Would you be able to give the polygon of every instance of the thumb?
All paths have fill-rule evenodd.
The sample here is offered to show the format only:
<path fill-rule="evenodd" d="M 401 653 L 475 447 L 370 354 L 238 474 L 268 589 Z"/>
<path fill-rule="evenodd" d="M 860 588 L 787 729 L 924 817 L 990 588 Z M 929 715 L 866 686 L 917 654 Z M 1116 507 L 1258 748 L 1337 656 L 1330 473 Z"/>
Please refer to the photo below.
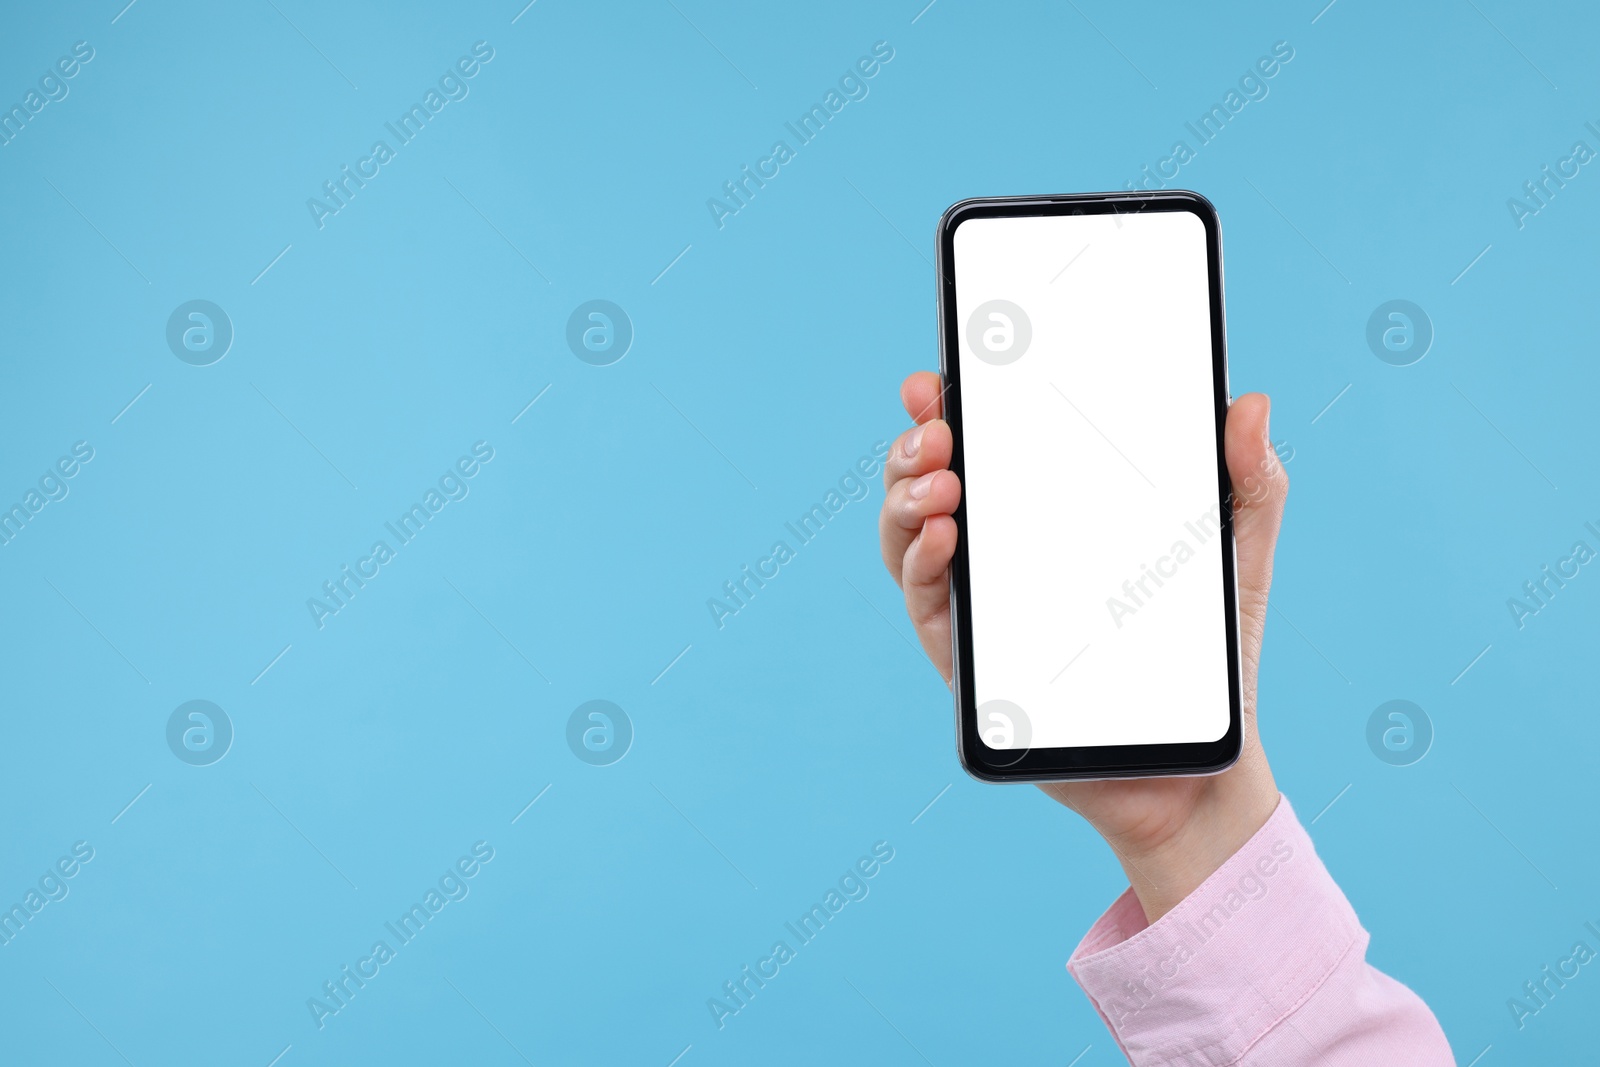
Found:
<path fill-rule="evenodd" d="M 1256 682 L 1264 632 L 1275 549 L 1288 489 L 1288 477 L 1269 438 L 1270 399 L 1254 392 L 1237 398 L 1229 409 L 1225 427 L 1225 454 L 1231 482 L 1241 627 L 1241 645 L 1245 711 L 1252 718 L 1255 710 Z"/>

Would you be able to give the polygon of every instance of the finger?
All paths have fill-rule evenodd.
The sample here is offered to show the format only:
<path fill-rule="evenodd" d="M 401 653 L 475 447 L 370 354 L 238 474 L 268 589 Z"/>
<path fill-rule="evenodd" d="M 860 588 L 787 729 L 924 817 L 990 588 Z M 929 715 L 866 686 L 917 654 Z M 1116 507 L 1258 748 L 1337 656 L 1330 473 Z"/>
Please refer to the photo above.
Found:
<path fill-rule="evenodd" d="M 944 385 L 939 374 L 929 371 L 919 371 L 911 374 L 903 381 L 901 389 L 901 400 L 908 414 L 916 424 L 942 417 Z"/>
<path fill-rule="evenodd" d="M 884 465 L 884 483 L 886 490 L 901 479 L 920 476 L 934 470 L 948 468 L 952 454 L 953 440 L 948 424 L 940 420 L 931 420 L 904 432 L 896 440 Z"/>
<path fill-rule="evenodd" d="M 950 515 L 959 504 L 961 489 L 959 477 L 947 470 L 938 469 L 914 478 L 900 479 L 890 487 L 880 514 L 880 544 L 886 567 L 898 583 L 901 579 L 905 552 L 931 515 Z"/>
<path fill-rule="evenodd" d="M 1246 694 L 1253 694 L 1266 618 L 1276 542 L 1288 492 L 1288 477 L 1269 438 L 1270 399 L 1263 394 L 1247 394 L 1235 400 L 1229 411 L 1225 428 L 1225 452 L 1233 493 L 1233 508 Z"/>
<path fill-rule="evenodd" d="M 952 656 L 949 605 L 948 568 L 956 547 L 957 527 L 953 517 L 941 514 L 929 517 L 906 552 L 901 576 L 908 612 L 926 653 L 948 683 L 952 674 Z"/>

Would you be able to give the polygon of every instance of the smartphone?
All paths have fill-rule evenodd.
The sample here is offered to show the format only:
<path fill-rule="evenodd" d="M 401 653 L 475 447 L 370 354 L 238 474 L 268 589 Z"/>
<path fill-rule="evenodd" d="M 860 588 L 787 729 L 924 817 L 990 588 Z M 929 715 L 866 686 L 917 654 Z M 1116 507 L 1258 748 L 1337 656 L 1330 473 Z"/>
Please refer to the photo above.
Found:
<path fill-rule="evenodd" d="M 1191 191 L 1164 191 L 963 200 L 945 212 L 936 235 L 944 413 L 954 438 L 951 468 L 963 481 L 950 583 L 959 757 L 968 773 L 985 781 L 1031 781 L 1212 774 L 1231 766 L 1241 753 L 1241 685 L 1235 551 L 1223 433 L 1228 404 L 1220 224 L 1211 202 Z"/>

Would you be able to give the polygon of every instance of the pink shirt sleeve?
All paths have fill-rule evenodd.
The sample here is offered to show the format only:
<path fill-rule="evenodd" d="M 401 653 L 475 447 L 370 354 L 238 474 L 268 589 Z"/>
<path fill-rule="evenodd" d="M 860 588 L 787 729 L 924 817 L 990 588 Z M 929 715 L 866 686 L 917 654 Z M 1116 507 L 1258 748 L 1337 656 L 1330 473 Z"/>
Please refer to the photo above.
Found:
<path fill-rule="evenodd" d="M 1430 1010 L 1412 991 L 1364 962 L 1369 936 L 1319 858 L 1285 797 L 1260 831 L 1177 907 L 1150 926 L 1132 890 L 1126 891 L 1094 925 L 1071 956 L 1067 967 L 1088 995 L 1134 1067 L 1313 1067 L 1353 1067 L 1357 1065 L 1427 1067 L 1454 1064 L 1449 1044 Z"/>

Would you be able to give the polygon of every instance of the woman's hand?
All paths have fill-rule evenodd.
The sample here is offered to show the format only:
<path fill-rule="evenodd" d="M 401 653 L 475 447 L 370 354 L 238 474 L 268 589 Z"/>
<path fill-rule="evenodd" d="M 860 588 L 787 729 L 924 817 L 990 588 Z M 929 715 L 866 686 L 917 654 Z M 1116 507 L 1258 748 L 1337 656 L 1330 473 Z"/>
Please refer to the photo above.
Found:
<path fill-rule="evenodd" d="M 1256 707 L 1257 678 L 1276 541 L 1288 488 L 1287 476 L 1268 437 L 1270 402 L 1263 394 L 1248 394 L 1235 401 L 1228 413 L 1225 436 L 1226 457 L 1232 483 L 1243 663 L 1243 750 L 1237 764 L 1214 776 L 1047 783 L 1040 788 L 1087 819 L 1114 850 L 1151 923 L 1173 908 L 1231 856 L 1266 822 L 1278 803 L 1278 792 L 1258 738 Z M 879 519 L 883 561 L 904 592 L 907 610 L 926 652 L 948 684 L 953 675 L 948 570 L 958 535 L 952 514 L 961 499 L 961 481 L 948 469 L 952 448 L 951 430 L 943 420 L 941 382 L 933 372 L 916 372 L 902 384 L 901 398 L 915 425 L 898 438 L 885 465 L 886 499 Z"/>

